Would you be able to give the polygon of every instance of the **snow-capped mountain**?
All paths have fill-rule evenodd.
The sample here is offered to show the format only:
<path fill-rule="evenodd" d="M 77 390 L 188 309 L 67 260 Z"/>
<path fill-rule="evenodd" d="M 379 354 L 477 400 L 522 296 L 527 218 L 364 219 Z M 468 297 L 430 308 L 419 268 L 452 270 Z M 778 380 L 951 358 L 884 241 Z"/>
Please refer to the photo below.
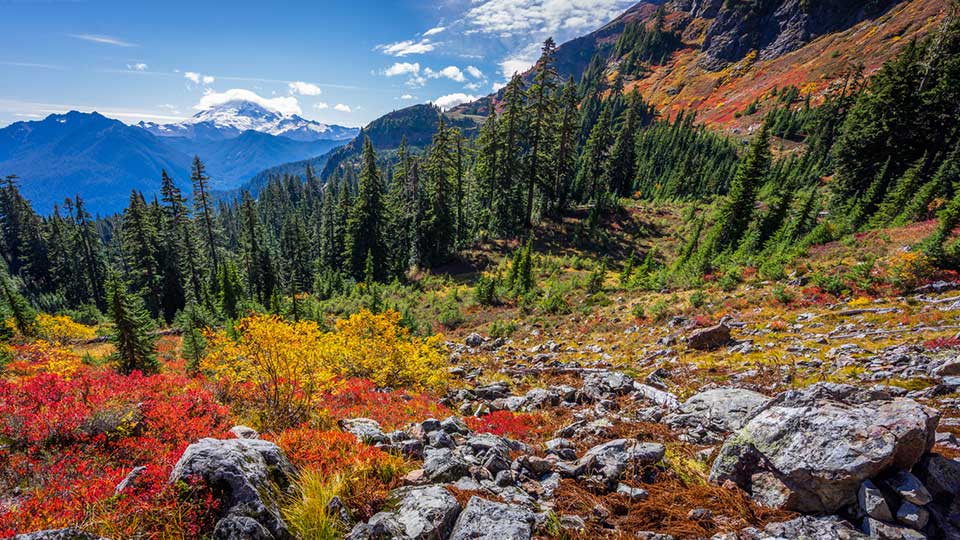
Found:
<path fill-rule="evenodd" d="M 286 115 L 266 108 L 254 102 L 243 100 L 233 100 L 197 113 L 191 118 L 178 123 L 160 124 L 149 122 L 141 122 L 137 125 L 160 137 L 181 137 L 193 140 L 220 140 L 238 137 L 245 131 L 254 131 L 306 142 L 322 140 L 349 140 L 357 135 L 359 129 L 325 124 L 303 118 L 297 115 Z"/>

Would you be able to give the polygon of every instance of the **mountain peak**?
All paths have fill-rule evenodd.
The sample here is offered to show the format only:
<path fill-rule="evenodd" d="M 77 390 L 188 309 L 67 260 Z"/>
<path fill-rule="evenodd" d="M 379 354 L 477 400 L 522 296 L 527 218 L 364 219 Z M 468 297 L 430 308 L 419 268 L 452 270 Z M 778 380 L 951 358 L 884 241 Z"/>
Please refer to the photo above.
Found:
<path fill-rule="evenodd" d="M 236 99 L 200 111 L 190 118 L 181 122 L 168 124 L 158 124 L 150 122 L 139 122 L 139 126 L 158 136 L 165 137 L 181 137 L 198 140 L 219 140 L 235 138 L 247 131 L 254 131 L 306 142 L 322 140 L 350 140 L 356 135 L 358 129 L 326 124 L 317 121 L 305 119 L 297 115 L 286 115 L 250 100 Z"/>

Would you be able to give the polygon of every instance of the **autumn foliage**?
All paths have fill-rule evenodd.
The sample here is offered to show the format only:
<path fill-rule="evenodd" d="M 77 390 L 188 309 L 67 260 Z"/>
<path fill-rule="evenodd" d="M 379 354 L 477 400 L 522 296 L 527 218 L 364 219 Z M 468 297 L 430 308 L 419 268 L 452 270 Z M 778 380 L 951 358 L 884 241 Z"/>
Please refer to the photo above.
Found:
<path fill-rule="evenodd" d="M 209 344 L 209 352 L 201 363 L 201 368 L 219 383 L 221 393 L 242 407 L 244 401 L 250 402 L 245 409 L 259 414 L 258 422 L 266 429 L 281 429 L 307 421 L 314 410 L 332 397 L 349 378 L 365 378 L 378 387 L 402 387 L 417 391 L 439 389 L 446 383 L 446 373 L 438 336 L 424 339 L 412 336 L 400 323 L 400 314 L 391 311 L 377 314 L 363 311 L 338 322 L 336 332 L 325 332 L 313 321 L 287 322 L 275 316 L 257 315 L 238 321 L 235 338 L 224 332 L 212 334 Z"/>

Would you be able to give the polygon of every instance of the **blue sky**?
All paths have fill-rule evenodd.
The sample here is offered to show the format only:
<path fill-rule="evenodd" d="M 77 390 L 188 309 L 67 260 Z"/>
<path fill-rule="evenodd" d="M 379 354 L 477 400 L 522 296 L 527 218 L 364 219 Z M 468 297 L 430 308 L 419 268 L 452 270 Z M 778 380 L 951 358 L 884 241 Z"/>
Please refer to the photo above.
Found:
<path fill-rule="evenodd" d="M 131 124 L 141 120 L 168 122 L 193 115 L 200 109 L 236 96 L 251 97 L 274 109 L 329 123 L 359 127 L 387 112 L 416 103 L 434 102 L 444 107 L 492 92 L 515 70 L 523 71 L 536 57 L 539 43 L 549 35 L 562 42 L 601 26 L 632 4 L 632 0 L 441 0 L 269 2 L 22 0 L 0 0 L 0 126 L 70 110 L 97 111 Z"/>

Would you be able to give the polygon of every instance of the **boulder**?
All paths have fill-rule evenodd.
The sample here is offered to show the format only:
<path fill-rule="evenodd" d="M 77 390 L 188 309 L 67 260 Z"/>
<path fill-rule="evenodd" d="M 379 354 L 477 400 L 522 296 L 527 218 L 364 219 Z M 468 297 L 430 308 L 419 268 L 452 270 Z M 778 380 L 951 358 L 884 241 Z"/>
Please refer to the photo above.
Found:
<path fill-rule="evenodd" d="M 713 350 L 725 346 L 730 342 L 731 338 L 730 328 L 721 323 L 717 325 L 697 330 L 692 333 L 687 339 L 687 345 L 690 349 L 705 351 Z"/>
<path fill-rule="evenodd" d="M 866 480 L 861 485 L 858 494 L 858 502 L 861 509 L 869 516 L 882 521 L 893 521 L 893 515 L 880 489 L 870 480 Z"/>
<path fill-rule="evenodd" d="M 470 499 L 457 520 L 449 540 L 529 540 L 532 536 L 536 518 L 533 512 L 521 506 L 489 501 L 475 496 Z"/>
<path fill-rule="evenodd" d="M 861 482 L 889 470 L 909 470 L 933 445 L 939 412 L 909 399 L 893 398 L 879 390 L 861 391 L 846 385 L 820 383 L 803 390 L 785 392 L 774 399 L 725 442 L 711 470 L 710 479 L 716 483 L 732 481 L 751 494 L 755 500 L 766 506 L 809 513 L 833 513 L 856 500 Z"/>
<path fill-rule="evenodd" d="M 428 448 L 425 452 L 424 463 L 423 468 L 427 481 L 431 483 L 437 483 L 452 482 L 469 473 L 467 464 L 458 452 L 448 448 Z"/>
<path fill-rule="evenodd" d="M 236 515 L 230 515 L 218 521 L 211 536 L 211 540 L 234 540 L 238 539 L 251 540 L 274 540 L 275 538 L 265 527 L 256 520 L 248 516 Z"/>
<path fill-rule="evenodd" d="M 374 420 L 366 418 L 356 418 L 352 419 L 344 419 L 339 422 L 341 429 L 354 435 L 361 441 L 371 444 L 387 444 L 390 442 L 389 438 L 382 430 L 378 422 Z"/>
<path fill-rule="evenodd" d="M 861 528 L 871 539 L 894 540 L 928 540 L 926 535 L 910 528 L 882 522 L 873 518 L 867 517 L 864 521 Z"/>
<path fill-rule="evenodd" d="M 220 497 L 220 512 L 227 517 L 243 516 L 255 520 L 277 540 L 293 538 L 279 515 L 278 504 L 280 492 L 287 489 L 295 470 L 278 446 L 271 442 L 257 439 L 236 439 L 222 440 L 206 438 L 189 445 L 174 467 L 169 478 L 171 483 L 200 480 Z"/>
<path fill-rule="evenodd" d="M 634 380 L 622 372 L 616 371 L 601 371 L 588 373 L 584 376 L 581 392 L 584 397 L 591 401 L 596 401 L 610 397 L 626 394 L 634 390 Z"/>
<path fill-rule="evenodd" d="M 448 537 L 459 514 L 461 509 L 455 497 L 443 486 L 426 486 L 428 487 L 402 488 L 391 492 L 391 499 L 397 503 L 394 509 L 375 514 L 368 522 L 356 525 L 347 537 L 351 540 L 368 540 L 384 538 L 410 540 L 432 540 Z"/>
<path fill-rule="evenodd" d="M 615 488 L 619 479 L 629 466 L 636 466 L 641 467 L 659 462 L 665 454 L 665 449 L 663 445 L 656 443 L 644 443 L 629 439 L 615 439 L 588 449 L 576 464 L 588 473 L 595 472 L 601 475 L 603 479 L 611 489 Z"/>
<path fill-rule="evenodd" d="M 476 333 L 471 333 L 466 337 L 465 342 L 467 346 L 476 348 L 482 345 L 485 341 L 484 337 Z"/>
<path fill-rule="evenodd" d="M 735 388 L 719 388 L 699 393 L 691 397 L 680 406 L 679 410 L 665 417 L 662 421 L 675 430 L 692 430 L 688 435 L 692 442 L 704 444 L 714 444 L 722 441 L 721 435 L 740 429 L 758 411 L 771 400 L 765 395 L 745 389 Z"/>
<path fill-rule="evenodd" d="M 932 496 L 926 488 L 917 477 L 906 471 L 899 471 L 884 480 L 885 484 L 902 498 L 911 503 L 922 506 L 928 504 L 932 501 Z"/>
<path fill-rule="evenodd" d="M 865 540 L 869 538 L 846 522 L 834 516 L 822 517 L 802 516 L 786 522 L 770 523 L 762 530 L 750 528 L 738 532 L 715 535 L 713 540 Z"/>
<path fill-rule="evenodd" d="M 914 529 L 921 530 L 925 527 L 928 522 L 930 515 L 928 511 L 924 508 L 909 502 L 904 502 L 897 510 L 896 520 L 901 523 Z"/>

